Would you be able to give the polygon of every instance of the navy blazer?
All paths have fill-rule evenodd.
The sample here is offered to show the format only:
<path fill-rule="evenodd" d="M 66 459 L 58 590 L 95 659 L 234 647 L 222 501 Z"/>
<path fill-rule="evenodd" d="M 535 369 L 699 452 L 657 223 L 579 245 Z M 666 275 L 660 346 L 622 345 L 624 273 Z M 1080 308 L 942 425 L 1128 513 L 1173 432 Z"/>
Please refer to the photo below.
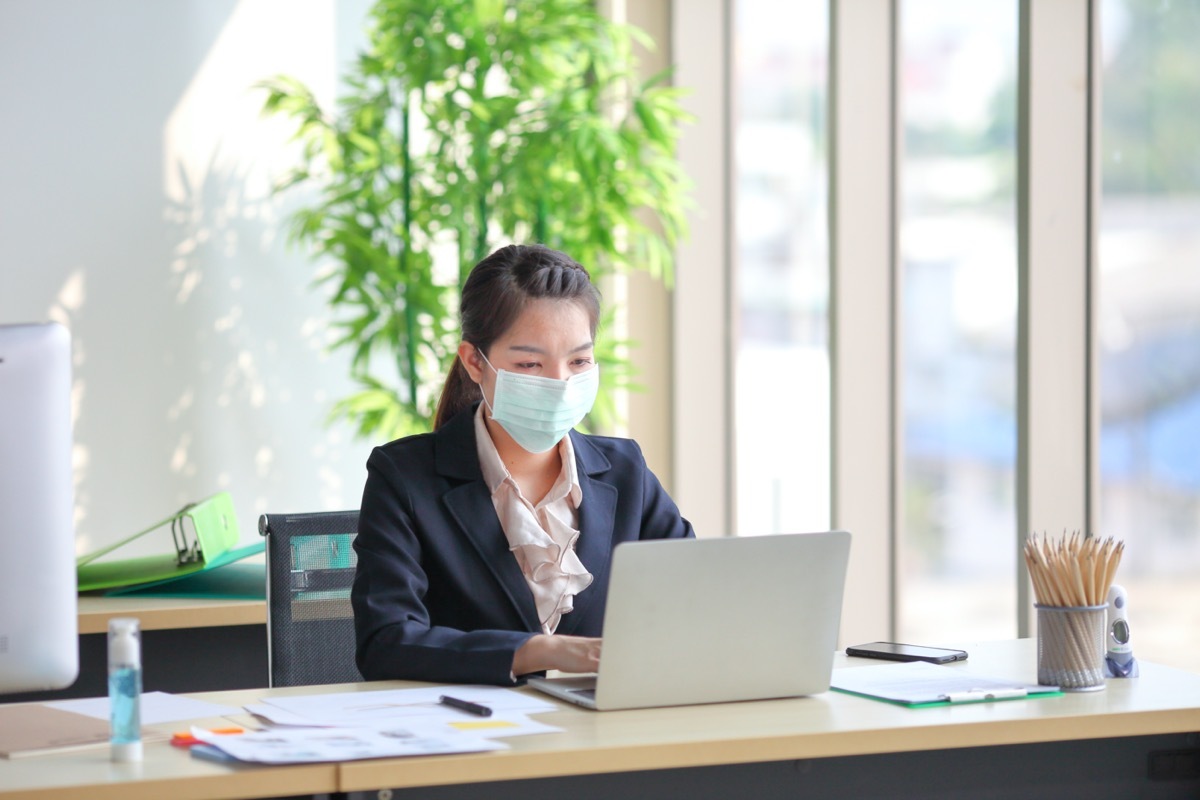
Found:
<path fill-rule="evenodd" d="M 359 670 L 367 680 L 398 679 L 511 685 L 513 655 L 522 644 L 541 630 L 533 596 L 502 529 L 477 456 L 473 408 L 460 413 L 435 432 L 407 437 L 374 449 L 367 463 L 368 472 L 354 547 L 359 558 L 352 592 Z M 582 492 L 577 555 L 595 580 L 573 600 L 574 609 L 562 617 L 557 634 L 601 636 L 612 548 L 628 540 L 693 537 L 693 530 L 646 464 L 639 447 L 631 440 L 587 435 L 571 432 Z"/>

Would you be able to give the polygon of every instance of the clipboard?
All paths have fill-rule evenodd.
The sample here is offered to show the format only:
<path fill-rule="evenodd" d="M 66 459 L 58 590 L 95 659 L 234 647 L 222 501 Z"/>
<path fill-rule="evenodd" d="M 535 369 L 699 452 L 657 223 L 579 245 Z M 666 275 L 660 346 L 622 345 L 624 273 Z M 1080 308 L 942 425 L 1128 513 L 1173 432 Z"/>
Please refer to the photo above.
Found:
<path fill-rule="evenodd" d="M 976 675 L 958 666 L 937 665 L 925 662 L 912 662 L 834 669 L 830 688 L 840 692 L 912 708 L 924 708 L 957 704 L 1045 698 L 1063 695 L 1058 686 L 1045 686 Z"/>
<path fill-rule="evenodd" d="M 234 552 L 240 537 L 231 498 L 228 492 L 221 492 L 197 503 L 189 504 L 165 519 L 118 542 L 78 558 L 76 563 L 79 592 L 137 586 L 175 580 L 229 563 L 220 556 L 233 552 L 240 553 L 238 559 L 262 550 L 261 542 Z M 164 534 L 162 554 L 133 558 L 99 561 L 104 556 L 169 524 L 170 540 Z"/>

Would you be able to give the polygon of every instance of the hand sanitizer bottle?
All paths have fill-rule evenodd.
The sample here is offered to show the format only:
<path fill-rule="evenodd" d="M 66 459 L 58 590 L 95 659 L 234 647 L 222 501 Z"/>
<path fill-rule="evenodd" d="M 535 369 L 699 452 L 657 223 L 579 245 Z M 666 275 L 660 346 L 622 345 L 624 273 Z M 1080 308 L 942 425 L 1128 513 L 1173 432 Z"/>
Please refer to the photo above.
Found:
<path fill-rule="evenodd" d="M 141 656 L 139 621 L 133 618 L 114 618 L 109 621 L 108 638 L 108 679 L 110 706 L 111 738 L 111 757 L 114 762 L 133 762 L 142 760 L 143 750 L 140 732 L 140 698 L 142 687 Z"/>

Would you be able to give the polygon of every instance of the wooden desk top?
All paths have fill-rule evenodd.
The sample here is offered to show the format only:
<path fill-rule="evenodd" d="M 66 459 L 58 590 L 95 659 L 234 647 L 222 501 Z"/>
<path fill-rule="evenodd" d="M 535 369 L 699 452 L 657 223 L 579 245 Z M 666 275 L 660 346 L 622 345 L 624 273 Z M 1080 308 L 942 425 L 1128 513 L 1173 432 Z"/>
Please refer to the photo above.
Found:
<path fill-rule="evenodd" d="M 562 704 L 562 710 L 537 716 L 537 720 L 567 729 L 562 734 L 511 738 L 509 751 L 465 756 L 348 762 L 342 766 L 342 791 L 640 770 L 760 762 L 1184 732 L 1200 731 L 1200 675 L 1142 662 L 1139 680 L 1109 680 L 1106 691 L 1037 699 L 913 709 L 830 691 L 809 698 L 614 712 L 591 712 Z M 1036 640 L 950 645 L 969 651 L 970 661 L 956 667 L 983 675 L 1036 683 Z M 834 667 L 868 667 L 882 663 L 839 655 Z"/>
<path fill-rule="evenodd" d="M 117 764 L 111 762 L 107 745 L 59 754 L 24 757 L 12 760 L 0 759 L 0 796 L 6 800 L 50 800 L 54 798 L 84 796 L 92 800 L 209 800 L 331 793 L 338 791 L 340 768 L 338 764 L 293 765 L 264 768 L 225 765 L 192 757 L 186 750 L 172 746 L 165 740 L 144 743 L 145 757 L 141 763 Z M 193 723 L 172 723 L 145 727 L 168 735 Z M 204 726 L 229 725 L 229 719 L 216 718 L 194 723 Z"/>
<path fill-rule="evenodd" d="M 612 712 L 593 712 L 565 705 L 536 719 L 565 729 L 561 733 L 509 738 L 509 751 L 284 767 L 225 766 L 201 761 L 163 742 L 148 743 L 142 765 L 112 765 L 104 749 L 0 762 L 0 798 L 42 798 L 83 791 L 96 798 L 223 798 L 315 793 L 724 764 L 731 764 L 1183 732 L 1200 731 L 1200 675 L 1143 662 L 1138 680 L 1109 680 L 1106 691 L 1040 699 L 912 709 L 834 692 L 796 699 Z M 970 661 L 953 668 L 1032 682 L 1036 681 L 1036 642 L 955 643 L 970 652 Z M 273 695 L 365 691 L 406 686 L 398 681 L 270 690 Z M 195 695 L 203 699 L 237 707 L 259 700 L 268 689 Z M 880 663 L 838 656 L 834 667 L 867 667 Z"/>
<path fill-rule="evenodd" d="M 255 624 L 265 624 L 267 617 L 266 605 L 264 600 L 203 599 L 160 597 L 110 597 L 89 595 L 79 597 L 78 608 L 79 634 L 106 633 L 109 619 L 124 616 L 133 616 L 140 619 L 142 630 L 159 630 Z"/>

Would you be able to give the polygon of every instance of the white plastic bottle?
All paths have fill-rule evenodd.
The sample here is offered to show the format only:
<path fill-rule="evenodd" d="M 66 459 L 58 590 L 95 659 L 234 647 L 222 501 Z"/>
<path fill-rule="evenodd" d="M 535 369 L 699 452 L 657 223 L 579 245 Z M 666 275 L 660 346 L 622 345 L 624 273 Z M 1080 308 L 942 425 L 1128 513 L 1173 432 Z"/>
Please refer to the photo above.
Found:
<path fill-rule="evenodd" d="M 140 725 L 140 698 L 142 686 L 142 671 L 139 621 L 134 618 L 114 618 L 109 621 L 108 638 L 108 679 L 110 706 L 111 740 L 111 757 L 114 762 L 141 761 L 143 754 Z"/>

